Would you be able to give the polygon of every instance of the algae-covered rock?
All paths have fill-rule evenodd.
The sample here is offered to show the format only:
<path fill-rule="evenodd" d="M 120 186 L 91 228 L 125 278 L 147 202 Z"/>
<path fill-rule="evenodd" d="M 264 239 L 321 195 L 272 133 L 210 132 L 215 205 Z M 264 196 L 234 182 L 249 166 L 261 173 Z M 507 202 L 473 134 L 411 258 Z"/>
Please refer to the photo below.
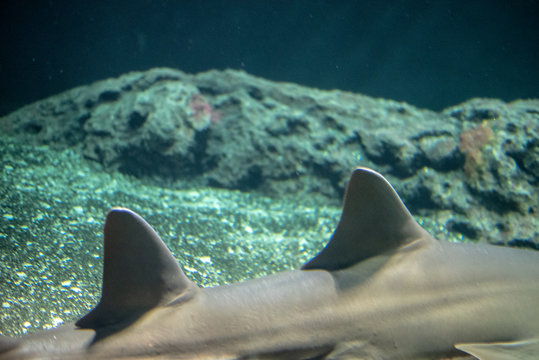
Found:
<path fill-rule="evenodd" d="M 509 103 L 493 99 L 474 99 L 438 113 L 395 101 L 338 91 L 323 91 L 287 83 L 277 83 L 236 71 L 213 71 L 192 75 L 173 69 L 159 68 L 143 72 L 135 72 L 71 90 L 25 107 L 1 119 L 0 128 L 3 133 L 32 143 L 49 144 L 58 148 L 74 148 L 106 169 L 149 179 L 186 180 L 211 186 L 246 191 L 254 190 L 276 197 L 286 194 L 308 194 L 325 197 L 337 204 L 342 195 L 350 172 L 357 166 L 367 166 L 375 169 L 388 177 L 414 212 L 426 215 L 468 238 L 506 243 L 537 243 L 538 186 L 539 100 L 522 100 Z M 446 210 L 455 213 L 453 219 L 436 218 Z M 520 221 L 523 226 L 513 226 Z"/>

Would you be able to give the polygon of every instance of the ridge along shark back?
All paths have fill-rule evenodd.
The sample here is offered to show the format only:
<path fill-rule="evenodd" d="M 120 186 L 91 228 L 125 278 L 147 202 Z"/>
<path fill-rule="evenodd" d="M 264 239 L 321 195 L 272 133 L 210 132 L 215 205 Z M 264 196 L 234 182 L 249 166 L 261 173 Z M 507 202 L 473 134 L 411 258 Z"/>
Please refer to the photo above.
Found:
<path fill-rule="evenodd" d="M 104 231 L 104 269 L 101 299 L 95 308 L 76 322 L 19 338 L 0 337 L 0 359 L 287 359 L 291 360 L 382 359 L 438 359 L 472 355 L 479 359 L 536 359 L 539 352 L 539 252 L 484 245 L 447 243 L 435 240 L 416 223 L 392 187 L 380 174 L 365 168 L 358 168 L 353 173 L 347 188 L 341 219 L 330 241 L 322 251 L 299 270 L 288 271 L 235 284 L 202 289 L 188 279 L 164 243 L 146 221 L 129 209 L 113 208 L 107 216 Z"/>

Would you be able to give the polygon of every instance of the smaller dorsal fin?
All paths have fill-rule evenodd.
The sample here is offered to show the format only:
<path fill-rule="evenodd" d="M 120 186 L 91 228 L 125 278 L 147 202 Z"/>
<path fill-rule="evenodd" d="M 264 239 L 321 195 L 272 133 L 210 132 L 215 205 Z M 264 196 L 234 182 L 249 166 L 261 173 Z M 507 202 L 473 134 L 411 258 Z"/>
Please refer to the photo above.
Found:
<path fill-rule="evenodd" d="M 353 173 L 347 187 L 341 219 L 329 243 L 319 254 L 304 265 L 301 269 L 315 269 L 336 270 L 348 267 L 368 258 L 409 243 L 420 238 L 431 238 L 415 221 L 393 188 L 383 176 L 372 170 L 365 168 L 357 168 Z"/>
<path fill-rule="evenodd" d="M 78 321 L 76 325 L 82 328 L 98 328 L 132 319 L 157 306 L 166 304 L 180 296 L 185 300 L 194 294 L 198 287 L 186 277 L 170 251 L 150 225 L 141 217 L 132 211 L 124 208 L 114 208 L 108 213 L 104 229 L 104 264 L 101 300 L 96 307 Z"/>

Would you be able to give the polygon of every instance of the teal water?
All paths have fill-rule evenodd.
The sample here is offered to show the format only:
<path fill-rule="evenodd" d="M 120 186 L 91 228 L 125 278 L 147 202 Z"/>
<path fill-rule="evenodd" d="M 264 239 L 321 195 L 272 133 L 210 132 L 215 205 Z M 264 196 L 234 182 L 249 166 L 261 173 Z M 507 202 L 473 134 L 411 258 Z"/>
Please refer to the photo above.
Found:
<path fill-rule="evenodd" d="M 298 198 L 274 199 L 255 194 L 198 187 L 192 184 L 174 183 L 167 188 L 117 173 L 106 173 L 96 164 L 86 160 L 73 150 L 56 151 L 46 146 L 31 146 L 0 136 L 0 167 L 1 175 L 0 200 L 0 335 L 18 335 L 56 326 L 77 319 L 95 305 L 100 296 L 102 265 L 102 226 L 107 210 L 114 206 L 128 207 L 138 212 L 153 226 L 170 248 L 188 276 L 200 286 L 210 286 L 238 281 L 298 267 L 319 251 L 330 235 L 340 215 L 340 208 Z"/>

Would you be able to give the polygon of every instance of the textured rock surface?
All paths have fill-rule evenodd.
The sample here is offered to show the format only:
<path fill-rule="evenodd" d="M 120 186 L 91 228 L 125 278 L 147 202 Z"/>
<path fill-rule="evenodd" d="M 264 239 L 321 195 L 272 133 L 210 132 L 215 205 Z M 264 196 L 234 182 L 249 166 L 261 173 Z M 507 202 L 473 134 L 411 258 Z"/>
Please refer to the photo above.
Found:
<path fill-rule="evenodd" d="M 27 106 L 1 119 L 0 130 L 23 141 L 79 148 L 86 157 L 97 161 L 108 169 L 150 178 L 158 176 L 170 179 L 189 179 L 198 183 L 234 189 L 257 190 L 276 196 L 287 193 L 321 194 L 332 199 L 340 198 L 351 170 L 358 165 L 371 167 L 388 176 L 413 212 L 423 214 L 446 230 L 459 232 L 467 239 L 534 246 L 538 245 L 539 127 L 539 100 L 524 100 L 511 103 L 487 99 L 475 99 L 437 113 L 397 102 L 338 91 L 322 91 L 291 84 L 275 83 L 235 71 L 214 71 L 193 75 L 170 69 L 155 69 L 145 72 L 136 72 L 75 89 Z"/>

